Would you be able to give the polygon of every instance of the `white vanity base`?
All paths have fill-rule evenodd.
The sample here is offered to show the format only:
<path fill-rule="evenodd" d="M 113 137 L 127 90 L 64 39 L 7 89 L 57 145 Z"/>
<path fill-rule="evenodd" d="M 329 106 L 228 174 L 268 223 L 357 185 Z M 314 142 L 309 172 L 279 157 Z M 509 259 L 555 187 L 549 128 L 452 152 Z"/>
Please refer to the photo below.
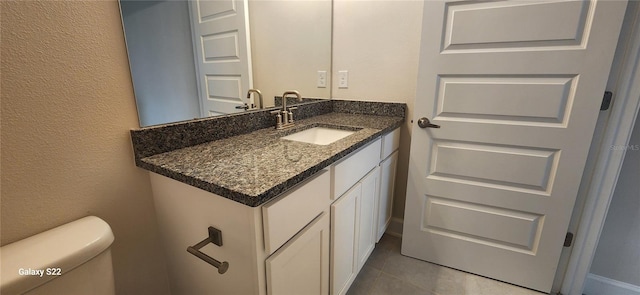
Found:
<path fill-rule="evenodd" d="M 390 218 L 399 133 L 398 128 L 357 150 L 281 195 L 258 207 L 250 207 L 155 173 L 150 176 L 161 237 L 168 265 L 171 294 L 345 294 L 388 225 Z M 193 246 L 208 237 L 208 229 L 211 225 L 222 232 L 222 246 L 210 243 L 199 250 L 217 261 L 230 263 L 227 272 L 219 274 L 218 269 L 188 252 L 186 247 Z"/>

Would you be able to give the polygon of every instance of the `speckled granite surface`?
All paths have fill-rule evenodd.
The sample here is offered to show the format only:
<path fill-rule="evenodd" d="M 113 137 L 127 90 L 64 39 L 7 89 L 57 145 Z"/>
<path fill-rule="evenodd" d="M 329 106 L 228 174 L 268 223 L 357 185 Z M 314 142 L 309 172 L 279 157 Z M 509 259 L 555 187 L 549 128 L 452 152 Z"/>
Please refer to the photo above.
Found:
<path fill-rule="evenodd" d="M 364 114 L 384 116 L 392 116 L 405 117 L 406 109 L 406 105 L 399 103 L 389 103 L 365 101 L 334 100 L 332 100 L 333 111 L 336 112 L 356 114 Z"/>
<path fill-rule="evenodd" d="M 394 129 L 402 124 L 406 105 L 400 103 L 403 116 L 388 116 L 353 114 L 342 112 L 334 112 L 297 121 L 295 128 L 287 130 L 276 130 L 272 128 L 261 129 L 250 133 L 233 136 L 196 145 L 137 158 L 136 164 L 140 167 L 174 179 L 252 207 L 261 205 L 350 153 L 372 141 L 379 136 Z M 353 134 L 326 146 L 285 140 L 280 137 L 315 126 L 339 126 L 358 130 Z M 191 133 L 198 133 L 188 130 L 191 126 L 181 126 L 181 130 Z"/>
<path fill-rule="evenodd" d="M 142 128 L 137 130 L 131 130 L 131 135 L 135 158 L 137 165 L 141 158 L 207 142 L 226 138 L 247 133 L 275 125 L 276 121 L 274 115 L 269 112 L 279 108 L 268 108 L 261 110 L 255 110 L 223 116 L 192 120 Z M 331 100 L 319 100 L 311 102 L 300 104 L 297 109 L 292 111 L 296 120 L 307 118 L 313 116 L 332 112 L 333 108 Z"/>
<path fill-rule="evenodd" d="M 145 157 L 174 150 L 247 133 L 269 127 L 274 127 L 276 122 L 274 115 L 269 112 L 279 108 L 269 108 L 261 110 L 256 110 L 216 117 L 205 118 L 147 127 L 136 130 L 130 130 L 136 163 L 139 167 L 139 160 Z M 295 104 L 299 108 L 292 111 L 296 120 L 302 119 L 333 112 L 387 116 L 405 117 L 406 109 L 406 104 L 377 102 L 338 100 L 330 100 L 310 99 L 306 102 Z"/>

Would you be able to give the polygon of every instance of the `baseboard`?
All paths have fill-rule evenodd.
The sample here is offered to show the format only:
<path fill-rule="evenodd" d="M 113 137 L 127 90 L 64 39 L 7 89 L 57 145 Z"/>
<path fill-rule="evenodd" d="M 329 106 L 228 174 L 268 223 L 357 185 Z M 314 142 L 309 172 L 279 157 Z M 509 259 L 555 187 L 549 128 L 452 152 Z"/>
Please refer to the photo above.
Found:
<path fill-rule="evenodd" d="M 588 295 L 640 295 L 640 286 L 633 285 L 608 278 L 589 273 L 587 276 L 584 287 L 583 294 Z"/>
<path fill-rule="evenodd" d="M 387 234 L 397 237 L 402 237 L 403 225 L 403 220 L 402 218 L 392 217 L 390 223 L 385 232 Z"/>

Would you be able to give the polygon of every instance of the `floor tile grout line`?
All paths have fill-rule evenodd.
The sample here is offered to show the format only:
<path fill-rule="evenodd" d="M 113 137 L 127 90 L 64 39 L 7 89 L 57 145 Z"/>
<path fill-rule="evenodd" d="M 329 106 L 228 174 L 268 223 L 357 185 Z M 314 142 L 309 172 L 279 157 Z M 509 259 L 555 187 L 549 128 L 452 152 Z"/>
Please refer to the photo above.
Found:
<path fill-rule="evenodd" d="M 365 294 L 370 294 L 377 282 L 381 276 L 383 272 L 384 267 L 388 258 L 390 250 L 384 249 L 380 249 L 380 250 L 385 252 L 384 255 L 384 257 L 382 265 L 380 268 L 378 273 L 372 283 L 368 288 L 366 288 L 367 293 Z M 372 266 L 372 268 L 376 269 L 378 268 L 376 268 Z M 370 258 L 371 258 L 370 256 L 367 260 Z M 375 247 L 374 250 L 375 252 Z"/>
<path fill-rule="evenodd" d="M 373 292 L 371 292 L 375 286 L 377 281 L 378 281 L 382 273 L 382 270 L 380 270 L 373 281 L 371 285 L 366 288 L 367 293 L 365 294 L 370 294 Z"/>

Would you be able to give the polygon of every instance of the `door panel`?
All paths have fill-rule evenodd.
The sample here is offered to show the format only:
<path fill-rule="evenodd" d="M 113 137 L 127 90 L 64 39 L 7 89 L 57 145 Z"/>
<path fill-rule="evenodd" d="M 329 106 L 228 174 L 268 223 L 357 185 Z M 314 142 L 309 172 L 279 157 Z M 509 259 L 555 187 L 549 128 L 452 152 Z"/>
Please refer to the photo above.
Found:
<path fill-rule="evenodd" d="M 436 232 L 441 235 L 461 239 L 471 240 L 477 243 L 486 244 L 514 251 L 535 253 L 540 234 L 538 229 L 542 228 L 543 216 L 529 213 L 482 205 L 439 198 L 429 196 L 427 200 L 424 226 L 428 231 Z M 501 230 L 496 231 L 497 227 Z"/>
<path fill-rule="evenodd" d="M 225 32 L 223 33 L 213 34 L 202 36 L 203 57 L 205 62 L 210 62 L 216 60 L 237 60 L 241 57 L 238 56 L 238 32 L 233 32 L 229 33 Z"/>
<path fill-rule="evenodd" d="M 517 189 L 519 188 L 547 192 L 552 182 L 549 177 L 554 175 L 557 168 L 558 151 L 510 146 L 498 146 L 483 144 L 474 144 L 454 142 L 435 142 L 432 148 L 432 162 L 430 174 L 425 181 L 431 181 L 435 176 L 435 181 L 444 180 L 466 182 L 489 187 L 500 187 L 504 189 Z"/>
<path fill-rule="evenodd" d="M 626 5 L 625 1 L 425 1 L 417 94 L 415 104 L 415 119 L 427 117 L 441 129 L 413 127 L 402 248 L 403 254 L 546 292 L 550 290 L 587 155 Z"/>
<path fill-rule="evenodd" d="M 482 75 L 461 77 L 455 76 L 440 76 L 436 115 L 435 119 L 444 120 L 474 121 L 479 122 L 513 124 L 535 124 L 539 122 L 564 124 L 566 115 L 570 110 L 575 94 L 574 89 L 577 76 L 546 76 L 522 76 L 503 77 Z"/>
<path fill-rule="evenodd" d="M 197 1 L 198 9 L 198 16 L 201 21 L 208 21 L 221 18 L 230 15 L 234 15 L 236 12 L 236 2 L 233 0 L 217 0 L 213 1 Z"/>
<path fill-rule="evenodd" d="M 572 44 L 579 44 L 584 33 L 583 27 L 588 17 L 587 13 L 590 3 L 586 1 L 520 1 L 506 2 L 500 1 L 479 3 L 459 2 L 447 3 L 445 8 L 446 18 L 444 47 L 448 49 L 463 48 L 498 48 L 511 47 L 554 46 Z"/>

